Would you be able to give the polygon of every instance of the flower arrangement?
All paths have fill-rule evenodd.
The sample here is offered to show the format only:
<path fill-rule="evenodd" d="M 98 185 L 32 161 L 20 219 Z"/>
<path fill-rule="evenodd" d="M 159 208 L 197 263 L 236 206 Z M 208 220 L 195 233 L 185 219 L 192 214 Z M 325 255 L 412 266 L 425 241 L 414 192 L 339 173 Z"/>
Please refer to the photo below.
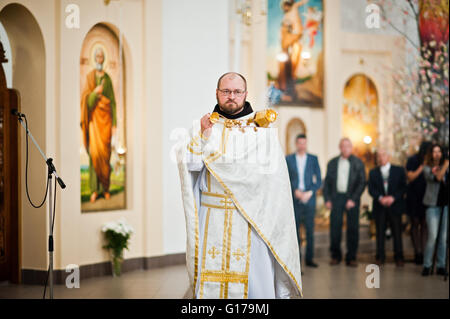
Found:
<path fill-rule="evenodd" d="M 448 1 L 432 1 L 410 0 L 401 1 L 393 0 L 367 0 L 367 2 L 378 4 L 385 27 L 389 27 L 402 36 L 406 43 L 405 48 L 404 66 L 395 68 L 388 66 L 382 68 L 384 78 L 390 72 L 393 82 L 392 103 L 387 103 L 381 106 L 388 112 L 392 111 L 392 115 L 393 121 L 385 130 L 393 133 L 394 151 L 393 157 L 399 162 L 405 162 L 411 151 L 417 152 L 420 140 L 434 141 L 446 146 L 449 144 L 449 47 L 448 18 Z M 411 143 L 413 139 L 417 139 L 419 143 Z"/>
<path fill-rule="evenodd" d="M 121 272 L 121 267 L 123 260 L 123 250 L 128 249 L 129 240 L 134 231 L 133 227 L 127 223 L 125 219 L 121 217 L 121 219 L 115 222 L 109 222 L 105 224 L 102 228 L 107 244 L 102 247 L 108 249 L 111 255 L 113 270 L 113 276 L 120 276 Z"/>

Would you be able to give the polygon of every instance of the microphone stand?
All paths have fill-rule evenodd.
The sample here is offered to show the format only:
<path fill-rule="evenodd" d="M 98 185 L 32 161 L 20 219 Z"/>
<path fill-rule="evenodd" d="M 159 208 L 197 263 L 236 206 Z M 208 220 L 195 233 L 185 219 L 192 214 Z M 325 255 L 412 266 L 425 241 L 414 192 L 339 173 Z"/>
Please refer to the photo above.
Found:
<path fill-rule="evenodd" d="M 24 128 L 27 134 L 31 139 L 39 151 L 41 155 L 48 167 L 48 174 L 47 174 L 49 189 L 49 226 L 48 247 L 49 275 L 50 299 L 53 299 L 53 254 L 54 250 L 53 233 L 53 226 L 52 222 L 54 219 L 53 203 L 52 184 L 52 176 L 54 175 L 56 180 L 63 190 L 66 186 L 62 180 L 58 175 L 54 166 L 52 158 L 47 158 L 35 140 L 33 136 L 30 131 L 24 123 L 22 117 L 25 117 L 25 115 L 20 113 L 12 114 L 18 116 L 18 120 Z"/>

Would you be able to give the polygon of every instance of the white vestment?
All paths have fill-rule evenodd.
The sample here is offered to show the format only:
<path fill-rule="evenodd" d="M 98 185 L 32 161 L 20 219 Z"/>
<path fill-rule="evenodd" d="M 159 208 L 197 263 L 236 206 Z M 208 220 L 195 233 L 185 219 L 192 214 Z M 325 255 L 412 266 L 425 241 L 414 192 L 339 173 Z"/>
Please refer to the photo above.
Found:
<path fill-rule="evenodd" d="M 185 143 L 180 143 L 177 149 L 177 158 L 181 181 L 184 208 L 186 219 L 187 241 L 186 256 L 188 273 L 195 298 L 297 298 L 301 296 L 301 276 L 299 255 L 290 187 L 286 164 L 275 129 L 246 127 L 241 129 L 234 127 L 227 127 L 222 121 L 213 126 L 210 137 L 206 138 L 200 133 L 199 122 L 191 131 L 187 147 Z M 238 120 L 253 118 L 253 113 Z"/>

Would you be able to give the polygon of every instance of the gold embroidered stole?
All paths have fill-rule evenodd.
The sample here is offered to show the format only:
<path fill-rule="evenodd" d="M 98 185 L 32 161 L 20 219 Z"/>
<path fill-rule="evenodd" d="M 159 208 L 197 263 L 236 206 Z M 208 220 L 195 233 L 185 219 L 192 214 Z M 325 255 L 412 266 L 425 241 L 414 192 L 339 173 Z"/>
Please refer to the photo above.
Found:
<path fill-rule="evenodd" d="M 239 212 L 233 202 L 231 198 L 223 189 L 211 174 L 207 171 L 207 181 L 208 191 L 202 192 L 201 197 L 201 206 L 207 208 L 203 237 L 202 250 L 202 257 L 200 269 L 200 275 L 199 298 L 218 298 L 222 299 L 233 298 L 248 298 L 248 280 L 250 260 L 251 244 L 251 226 Z"/>

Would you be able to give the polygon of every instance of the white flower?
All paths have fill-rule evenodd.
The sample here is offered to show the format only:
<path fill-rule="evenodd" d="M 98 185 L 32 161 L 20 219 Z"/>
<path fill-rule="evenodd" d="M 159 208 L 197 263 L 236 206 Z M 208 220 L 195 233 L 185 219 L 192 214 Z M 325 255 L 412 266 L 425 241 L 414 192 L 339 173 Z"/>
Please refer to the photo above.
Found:
<path fill-rule="evenodd" d="M 102 232 L 112 231 L 116 233 L 121 234 L 124 236 L 130 235 L 134 233 L 134 230 L 132 226 L 128 224 L 124 217 L 115 222 L 109 222 L 105 224 L 102 228 Z"/>
<path fill-rule="evenodd" d="M 102 228 L 102 231 L 105 232 L 109 230 L 114 230 L 115 226 L 115 223 L 111 222 L 106 223 Z"/>

